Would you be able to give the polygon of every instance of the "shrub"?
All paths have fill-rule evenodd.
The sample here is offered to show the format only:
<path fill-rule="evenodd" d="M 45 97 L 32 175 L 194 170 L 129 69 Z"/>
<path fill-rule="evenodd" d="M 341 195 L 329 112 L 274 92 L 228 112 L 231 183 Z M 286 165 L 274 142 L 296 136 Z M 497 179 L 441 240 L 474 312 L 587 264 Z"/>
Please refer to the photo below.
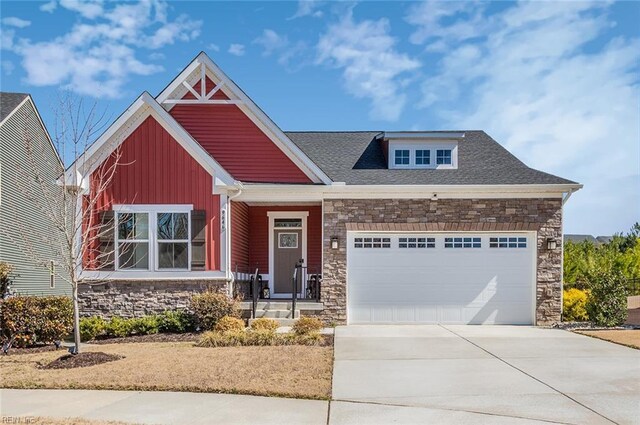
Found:
<path fill-rule="evenodd" d="M 10 293 L 13 276 L 14 267 L 8 263 L 0 261 L 0 298 L 5 298 Z"/>
<path fill-rule="evenodd" d="M 247 338 L 246 345 L 259 346 L 284 345 L 280 343 L 282 338 L 278 336 L 275 331 L 267 329 L 260 329 L 256 330 L 250 330 L 247 334 Z"/>
<path fill-rule="evenodd" d="M 250 326 L 252 330 L 268 330 L 274 332 L 278 329 L 279 325 L 277 321 L 273 319 L 265 318 L 259 318 L 252 321 Z"/>
<path fill-rule="evenodd" d="M 247 332 L 243 331 L 231 331 L 223 333 L 215 331 L 207 331 L 202 335 L 196 345 L 200 347 L 224 347 L 245 345 L 247 340 Z"/>
<path fill-rule="evenodd" d="M 302 317 L 296 321 L 291 330 L 297 335 L 303 335 L 321 331 L 323 327 L 323 323 L 318 318 L 310 317 Z"/>
<path fill-rule="evenodd" d="M 245 329 L 245 325 L 243 320 L 236 317 L 224 316 L 216 323 L 215 327 L 215 331 L 221 332 L 225 332 L 244 331 Z"/>
<path fill-rule="evenodd" d="M 195 327 L 194 319 L 193 315 L 184 310 L 166 310 L 158 316 L 159 332 L 166 333 L 181 333 L 193 331 Z"/>
<path fill-rule="evenodd" d="M 295 339 L 294 344 L 312 346 L 316 346 L 322 343 L 324 339 L 320 332 L 313 332 L 309 333 L 300 335 L 296 335 Z"/>
<path fill-rule="evenodd" d="M 17 296 L 3 300 L 0 306 L 0 328 L 4 339 L 14 338 L 14 345 L 23 346 L 35 343 L 49 343 L 62 339 L 73 330 L 73 307 L 70 299 L 62 296 L 37 297 L 33 296 Z"/>
<path fill-rule="evenodd" d="M 627 317 L 627 296 L 626 281 L 622 273 L 601 269 L 590 275 L 589 279 L 590 281 L 591 293 L 586 305 L 586 309 L 590 320 L 600 326 L 618 326 L 623 324 Z"/>
<path fill-rule="evenodd" d="M 108 336 L 115 337 L 124 337 L 128 336 L 132 334 L 132 326 L 133 322 L 127 319 L 115 316 L 111 318 L 107 324 L 105 332 Z"/>
<path fill-rule="evenodd" d="M 153 315 L 150 315 L 137 318 L 129 319 L 131 331 L 132 334 L 141 335 L 157 334 L 159 331 L 159 325 L 157 317 Z"/>
<path fill-rule="evenodd" d="M 191 299 L 191 308 L 193 311 L 199 327 L 204 330 L 210 330 L 214 329 L 217 322 L 224 316 L 240 317 L 240 312 L 235 301 L 223 294 L 211 292 L 211 291 L 193 295 Z"/>
<path fill-rule="evenodd" d="M 575 288 L 570 288 L 570 289 L 563 291 L 563 321 L 587 321 L 588 319 L 586 308 L 587 301 L 589 296 L 589 290 L 582 290 Z"/>
<path fill-rule="evenodd" d="M 107 327 L 107 322 L 101 317 L 94 316 L 92 317 L 84 317 L 80 319 L 80 332 L 82 341 L 89 341 L 94 339 L 98 336 L 105 334 Z"/>

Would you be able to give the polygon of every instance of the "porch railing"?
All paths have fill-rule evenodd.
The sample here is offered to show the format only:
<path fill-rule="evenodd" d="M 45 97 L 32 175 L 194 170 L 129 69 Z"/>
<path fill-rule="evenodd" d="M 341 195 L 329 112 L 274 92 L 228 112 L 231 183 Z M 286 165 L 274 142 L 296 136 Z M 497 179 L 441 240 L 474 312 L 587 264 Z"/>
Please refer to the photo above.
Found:
<path fill-rule="evenodd" d="M 295 319 L 296 304 L 298 299 L 305 300 L 312 300 L 318 302 L 320 301 L 320 293 L 322 277 L 319 268 L 312 268 L 303 265 L 303 261 L 302 259 L 297 262 L 293 272 L 292 281 L 292 302 L 291 317 Z"/>

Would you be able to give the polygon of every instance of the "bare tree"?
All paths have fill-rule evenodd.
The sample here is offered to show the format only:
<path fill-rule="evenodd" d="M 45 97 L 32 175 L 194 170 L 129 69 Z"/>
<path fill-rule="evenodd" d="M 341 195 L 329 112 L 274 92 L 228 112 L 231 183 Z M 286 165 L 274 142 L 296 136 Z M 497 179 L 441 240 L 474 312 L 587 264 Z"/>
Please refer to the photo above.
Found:
<path fill-rule="evenodd" d="M 86 105 L 83 100 L 69 93 L 62 93 L 55 108 L 55 123 L 50 139 L 62 160 L 62 164 L 51 164 L 51 155 L 47 155 L 49 141 L 35 135 L 30 124 L 36 118 L 27 112 L 23 112 L 24 130 L 22 135 L 26 160 L 16 177 L 16 187 L 53 226 L 56 231 L 36 238 L 26 222 L 17 217 L 9 235 L 32 262 L 43 267 L 51 267 L 50 258 L 57 258 L 59 262 L 53 271 L 58 279 L 69 283 L 72 295 L 74 315 L 74 353 L 80 352 L 78 285 L 81 281 L 83 269 L 113 269 L 115 253 L 113 243 L 106 244 L 102 241 L 114 231 L 113 217 L 106 221 L 96 210 L 103 204 L 120 162 L 120 144 L 116 136 L 104 148 L 105 155 L 92 160 L 88 154 L 91 144 L 104 129 L 106 122 L 104 113 L 98 113 L 96 104 Z M 42 253 L 41 245 L 47 246 L 48 256 Z M 52 179 L 51 168 L 58 171 Z M 64 162 L 69 165 L 65 170 Z"/>

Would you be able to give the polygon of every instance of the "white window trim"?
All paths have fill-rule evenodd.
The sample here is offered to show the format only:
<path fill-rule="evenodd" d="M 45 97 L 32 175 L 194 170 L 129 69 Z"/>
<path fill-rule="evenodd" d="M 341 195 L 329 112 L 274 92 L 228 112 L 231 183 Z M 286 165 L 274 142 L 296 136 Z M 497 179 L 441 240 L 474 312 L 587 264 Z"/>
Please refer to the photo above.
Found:
<path fill-rule="evenodd" d="M 458 169 L 458 143 L 454 141 L 450 142 L 434 142 L 417 141 L 413 142 L 389 142 L 388 165 L 389 169 Z M 405 165 L 395 164 L 395 152 L 398 150 L 409 150 L 410 154 L 409 164 Z M 451 164 L 436 164 L 437 158 L 436 159 L 437 150 L 451 150 Z M 416 164 L 416 150 L 426 150 L 430 151 L 430 164 Z"/>
<path fill-rule="evenodd" d="M 274 247 L 275 219 L 277 218 L 282 219 L 302 219 L 302 228 L 300 229 L 302 234 L 302 258 L 306 267 L 307 265 L 307 220 L 309 215 L 309 211 L 268 211 L 267 214 L 269 221 L 269 233 L 268 237 L 269 245 L 269 273 L 265 275 L 268 280 L 271 296 L 271 298 L 288 298 L 293 294 L 287 293 L 275 294 L 274 287 Z M 290 229 L 294 230 L 296 228 L 277 228 L 280 230 L 285 229 L 289 230 Z"/>
<path fill-rule="evenodd" d="M 115 260 L 115 273 L 129 273 L 133 274 L 144 273 L 153 273 L 151 274 L 173 272 L 184 273 L 191 272 L 191 256 L 192 252 L 190 234 L 191 236 L 191 211 L 193 211 L 193 205 L 187 204 L 146 205 L 140 204 L 138 205 L 114 205 L 113 209 L 115 216 L 115 236 L 114 240 Z M 188 267 L 185 269 L 159 269 L 158 256 L 157 221 L 157 217 L 158 213 L 188 213 Z M 147 242 L 149 245 L 149 269 L 119 269 L 119 258 L 118 215 L 121 213 L 147 213 L 149 230 Z M 163 240 L 163 242 L 172 242 L 172 240 Z M 184 242 L 184 240 L 176 240 L 176 242 Z"/>

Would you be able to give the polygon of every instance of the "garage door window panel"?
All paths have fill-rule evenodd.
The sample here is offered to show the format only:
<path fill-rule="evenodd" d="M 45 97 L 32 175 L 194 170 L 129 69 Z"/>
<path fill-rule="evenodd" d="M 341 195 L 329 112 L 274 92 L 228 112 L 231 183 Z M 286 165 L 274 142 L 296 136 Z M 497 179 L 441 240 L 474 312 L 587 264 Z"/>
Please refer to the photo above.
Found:
<path fill-rule="evenodd" d="M 398 248 L 435 248 L 435 238 L 408 237 L 401 237 L 399 239 Z"/>
<path fill-rule="evenodd" d="M 527 239 L 524 237 L 491 237 L 489 243 L 489 248 L 527 248 Z"/>
<path fill-rule="evenodd" d="M 382 237 L 366 237 L 362 238 L 354 238 L 354 248 L 391 248 L 391 239 Z"/>
<path fill-rule="evenodd" d="M 445 248 L 481 248 L 482 246 L 480 237 L 446 237 L 444 245 Z"/>

